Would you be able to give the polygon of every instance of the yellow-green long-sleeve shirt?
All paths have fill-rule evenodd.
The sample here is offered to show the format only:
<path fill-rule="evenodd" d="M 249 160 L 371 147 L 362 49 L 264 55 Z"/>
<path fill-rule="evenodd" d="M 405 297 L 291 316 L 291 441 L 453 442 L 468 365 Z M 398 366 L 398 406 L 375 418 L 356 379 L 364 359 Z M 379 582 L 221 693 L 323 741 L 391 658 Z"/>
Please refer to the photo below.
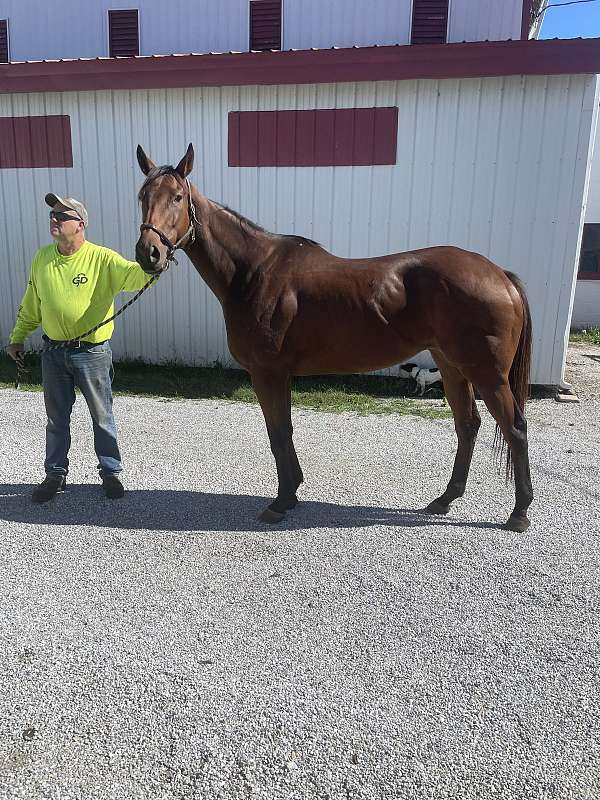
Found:
<path fill-rule="evenodd" d="M 148 282 L 149 277 L 136 262 L 127 260 L 119 254 L 109 249 L 86 241 L 73 255 L 65 256 L 59 252 L 56 244 L 40 248 L 33 258 L 28 286 L 18 311 L 16 323 L 10 337 L 10 343 L 22 343 L 41 324 L 44 333 L 50 338 L 56 340 L 77 339 L 88 330 L 114 314 L 114 296 L 123 291 L 135 291 L 140 289 Z M 98 342 L 111 338 L 114 328 L 114 323 L 110 322 L 85 338 L 89 341 Z"/>

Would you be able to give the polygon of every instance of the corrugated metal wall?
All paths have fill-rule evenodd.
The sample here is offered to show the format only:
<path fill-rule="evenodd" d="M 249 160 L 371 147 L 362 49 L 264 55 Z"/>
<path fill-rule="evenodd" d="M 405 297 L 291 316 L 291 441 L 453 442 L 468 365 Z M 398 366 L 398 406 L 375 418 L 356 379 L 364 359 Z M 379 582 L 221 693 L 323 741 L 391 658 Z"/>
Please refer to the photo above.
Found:
<path fill-rule="evenodd" d="M 377 45 L 409 44 L 410 39 L 412 0 L 370 0 L 368 4 L 360 0 L 284 0 L 283 9 L 283 21 L 284 49 L 298 49 L 359 46 Z"/>
<path fill-rule="evenodd" d="M 450 0 L 450 12 L 448 42 L 520 39 L 522 19 L 523 0 L 476 0 Z"/>
<path fill-rule="evenodd" d="M 12 61 L 108 56 L 108 9 L 139 8 L 140 32 L 140 54 L 145 55 L 175 53 L 247 51 L 249 42 L 249 9 L 248 0 L 149 0 L 142 0 L 129 4 L 119 0 L 98 0 L 68 4 L 68 20 L 65 24 L 65 11 L 52 4 L 29 0 L 0 0 L 0 19 L 8 18 Z M 407 44 L 410 40 L 412 0 L 283 0 L 283 47 L 300 49 L 395 44 Z M 520 37 L 522 0 L 450 0 L 449 41 L 500 40 Z"/>
<path fill-rule="evenodd" d="M 198 152 L 192 179 L 205 194 L 236 209 L 271 230 L 306 235 L 341 255 L 362 257 L 445 243 L 476 250 L 520 274 L 527 284 L 534 317 L 534 381 L 553 384 L 561 380 L 574 283 L 590 139 L 597 105 L 595 76 L 576 76 L 392 82 L 271 87 L 219 88 L 0 96 L 0 115 L 67 114 L 71 115 L 74 169 L 0 170 L 0 196 L 4 211 L 0 225 L 0 247 L 5 259 L 0 276 L 0 338 L 5 344 L 25 285 L 32 253 L 48 240 L 46 208 L 42 199 L 48 190 L 85 199 L 90 213 L 90 238 L 132 256 L 140 219 L 135 197 L 142 178 L 134 156 L 138 141 L 157 163 L 176 163 L 191 140 Z M 366 107 L 399 106 L 398 161 L 397 166 L 300 168 L 228 168 L 227 163 L 227 115 L 230 110 L 258 110 Z M 113 346 L 117 354 L 154 360 L 174 359 L 195 363 L 229 360 L 220 306 L 183 255 L 179 264 L 119 323 Z"/>
<path fill-rule="evenodd" d="M 42 3 L 32 0 L 0 0 L 0 18 L 9 18 L 11 57 L 12 61 L 108 56 L 108 9 L 139 8 L 140 55 L 241 51 L 248 51 L 248 0 L 159 0 L 137 0 L 131 3 L 120 0 L 88 0 L 58 6 L 52 3 Z"/>

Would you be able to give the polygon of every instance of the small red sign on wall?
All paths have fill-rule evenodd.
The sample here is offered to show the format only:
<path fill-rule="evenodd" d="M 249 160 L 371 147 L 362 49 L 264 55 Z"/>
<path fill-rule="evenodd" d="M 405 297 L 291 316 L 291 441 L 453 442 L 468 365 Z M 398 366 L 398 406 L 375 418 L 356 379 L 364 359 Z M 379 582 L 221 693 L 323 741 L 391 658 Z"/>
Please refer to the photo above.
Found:
<path fill-rule="evenodd" d="M 256 112 L 229 112 L 228 162 L 230 167 L 285 166 L 342 166 L 395 165 L 396 159 L 398 120 L 398 107 Z"/>
<path fill-rule="evenodd" d="M 73 163 L 70 118 L 66 115 L 53 115 L 49 116 L 0 117 L 0 169 L 15 168 L 72 167 Z"/>

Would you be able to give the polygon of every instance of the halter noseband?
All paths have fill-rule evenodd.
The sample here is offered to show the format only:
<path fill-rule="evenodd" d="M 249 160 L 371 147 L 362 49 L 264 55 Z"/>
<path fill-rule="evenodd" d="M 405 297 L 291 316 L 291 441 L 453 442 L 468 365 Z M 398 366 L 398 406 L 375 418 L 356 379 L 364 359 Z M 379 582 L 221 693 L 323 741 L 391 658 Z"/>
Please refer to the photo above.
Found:
<path fill-rule="evenodd" d="M 174 257 L 175 251 L 181 247 L 185 239 L 189 236 L 189 240 L 186 246 L 194 242 L 196 235 L 196 228 L 199 224 L 196 215 L 196 210 L 192 198 L 189 180 L 186 177 L 185 181 L 188 192 L 188 215 L 190 222 L 188 229 L 184 234 L 176 243 L 172 243 L 171 241 L 163 231 L 151 224 L 143 222 L 140 226 L 140 231 L 150 230 L 157 234 L 163 244 L 168 249 L 165 268 L 166 270 L 171 262 L 178 263 Z"/>

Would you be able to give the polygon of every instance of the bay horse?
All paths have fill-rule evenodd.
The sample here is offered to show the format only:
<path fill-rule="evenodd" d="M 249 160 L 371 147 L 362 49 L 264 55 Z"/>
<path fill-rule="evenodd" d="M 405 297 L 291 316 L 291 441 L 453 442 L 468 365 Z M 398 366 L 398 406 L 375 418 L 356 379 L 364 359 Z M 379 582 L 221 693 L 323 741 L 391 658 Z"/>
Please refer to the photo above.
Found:
<path fill-rule="evenodd" d="M 195 159 L 192 144 L 176 167 L 155 165 L 138 144 L 137 161 L 146 178 L 139 192 L 143 219 L 135 257 L 146 273 L 156 276 L 168 266 L 176 247 L 181 247 L 222 305 L 231 354 L 248 371 L 263 413 L 278 476 L 277 498 L 259 515 L 262 522 L 277 523 L 298 503 L 296 492 L 304 478 L 293 443 L 291 413 L 291 376 L 369 372 L 402 363 L 421 350 L 430 350 L 440 371 L 447 400 L 453 413 L 459 445 L 447 489 L 424 510 L 432 514 L 447 514 L 453 501 L 463 495 L 480 421 L 474 393 L 475 388 L 497 423 L 496 448 L 506 451 L 506 473 L 515 475 L 515 505 L 505 527 L 521 533 L 530 525 L 526 512 L 533 498 L 524 410 L 528 392 L 532 334 L 530 312 L 525 290 L 518 278 L 480 255 L 451 246 L 432 247 L 373 258 L 351 259 L 336 257 L 315 242 L 300 236 L 272 234 L 229 208 L 205 197 L 188 180 Z"/>

